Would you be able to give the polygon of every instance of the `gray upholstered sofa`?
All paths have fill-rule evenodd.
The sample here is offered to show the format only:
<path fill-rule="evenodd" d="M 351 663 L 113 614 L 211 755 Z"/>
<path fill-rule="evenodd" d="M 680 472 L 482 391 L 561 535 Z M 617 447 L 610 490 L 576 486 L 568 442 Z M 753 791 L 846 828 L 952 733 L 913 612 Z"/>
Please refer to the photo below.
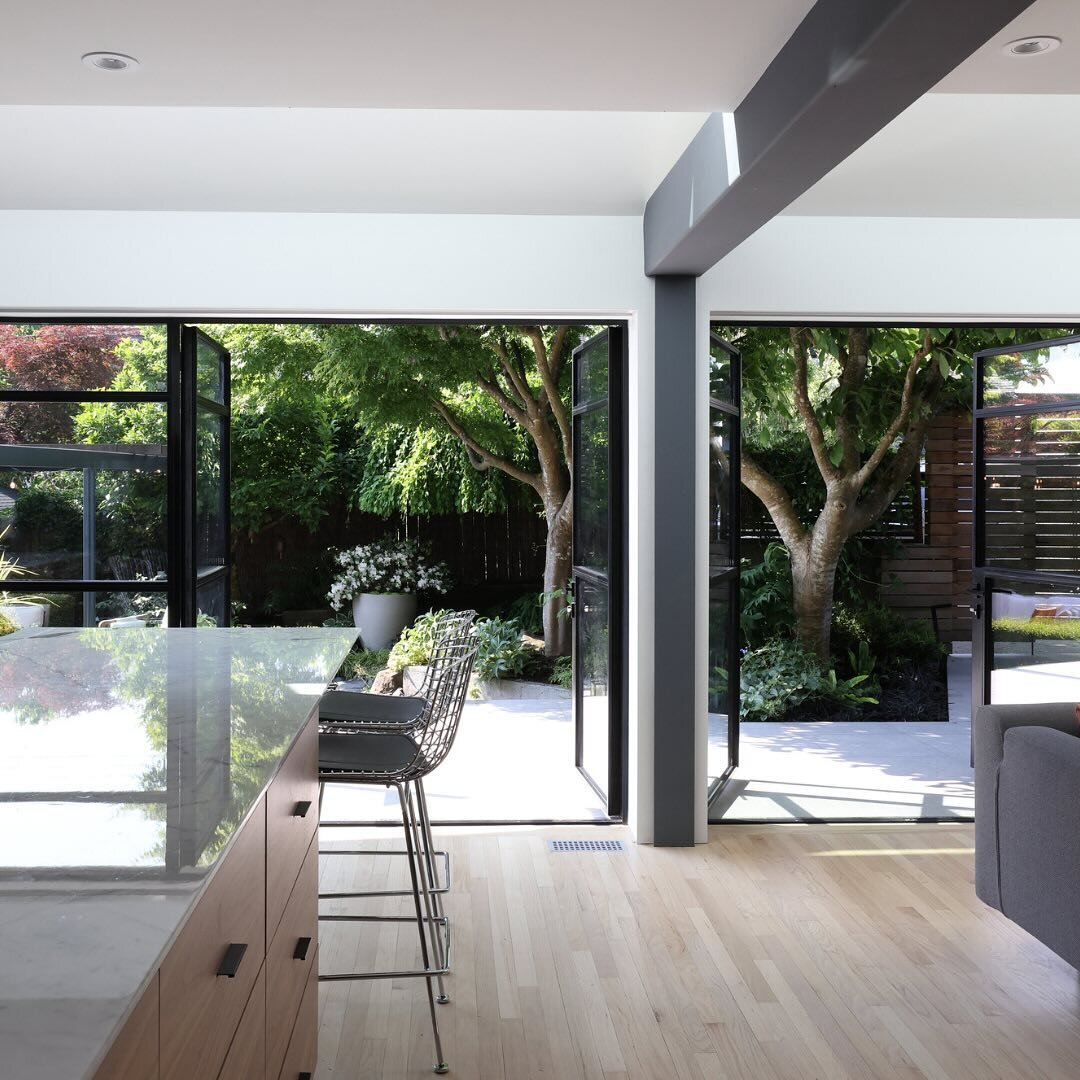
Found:
<path fill-rule="evenodd" d="M 991 705 L 980 708 L 974 719 L 976 892 L 981 899 L 1027 930 L 1073 966 L 1080 967 L 1080 734 L 1074 702 L 1024 705 Z"/>

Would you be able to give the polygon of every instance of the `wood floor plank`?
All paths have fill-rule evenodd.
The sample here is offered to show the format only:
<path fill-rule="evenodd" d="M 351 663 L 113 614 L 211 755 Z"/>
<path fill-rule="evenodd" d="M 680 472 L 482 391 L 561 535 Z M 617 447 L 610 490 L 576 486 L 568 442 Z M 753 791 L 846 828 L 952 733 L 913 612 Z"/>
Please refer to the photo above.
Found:
<path fill-rule="evenodd" d="M 450 1003 L 437 1009 L 452 1075 L 475 1080 L 1075 1080 L 1080 1073 L 1080 980 L 1076 972 L 974 896 L 970 825 L 722 826 L 711 828 L 709 844 L 691 850 L 628 846 L 623 853 L 551 853 L 547 837 L 596 837 L 595 828 L 448 830 L 440 839 L 454 859 L 454 887 L 445 904 L 456 929 Z M 322 984 L 318 1079 L 367 1077 L 394 1080 L 430 1075 L 433 1049 L 423 981 Z M 416 965 L 419 960 L 418 934 L 409 924 L 358 924 L 325 929 L 319 956 L 325 970 Z M 376 888 L 407 880 L 403 859 L 324 859 L 322 888 Z M 408 913 L 412 899 L 376 900 L 367 910 Z M 400 838 L 379 829 L 374 839 L 391 848 Z M 611 828 L 603 836 L 626 838 L 626 830 Z"/>

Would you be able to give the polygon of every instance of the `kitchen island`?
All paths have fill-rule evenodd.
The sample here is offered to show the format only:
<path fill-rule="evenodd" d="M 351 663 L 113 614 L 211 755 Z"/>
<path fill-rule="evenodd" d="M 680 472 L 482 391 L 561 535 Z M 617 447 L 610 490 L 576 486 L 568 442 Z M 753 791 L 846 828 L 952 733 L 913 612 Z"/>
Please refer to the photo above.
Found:
<path fill-rule="evenodd" d="M 0 640 L 0 1076 L 31 1080 L 138 1078 L 285 1077 L 294 1060 L 313 1058 L 317 937 L 317 709 L 319 698 L 353 643 L 356 631 L 345 629 L 39 629 Z"/>

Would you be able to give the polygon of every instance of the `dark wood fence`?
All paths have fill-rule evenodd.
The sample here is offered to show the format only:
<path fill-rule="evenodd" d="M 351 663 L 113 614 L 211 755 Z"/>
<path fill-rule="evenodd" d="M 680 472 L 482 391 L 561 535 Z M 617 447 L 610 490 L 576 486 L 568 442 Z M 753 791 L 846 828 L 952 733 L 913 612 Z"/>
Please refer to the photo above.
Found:
<path fill-rule="evenodd" d="M 396 517 L 388 519 L 335 507 L 313 533 L 299 523 L 286 519 L 251 536 L 234 538 L 235 592 L 256 617 L 262 612 L 315 608 L 322 606 L 332 572 L 332 551 L 385 538 L 414 538 L 429 546 L 435 559 L 447 562 L 456 588 L 448 599 L 456 603 L 458 591 L 465 590 L 468 603 L 500 602 L 504 597 L 542 587 L 546 530 L 543 515 L 522 507 L 491 515 L 470 514 L 423 517 Z"/>

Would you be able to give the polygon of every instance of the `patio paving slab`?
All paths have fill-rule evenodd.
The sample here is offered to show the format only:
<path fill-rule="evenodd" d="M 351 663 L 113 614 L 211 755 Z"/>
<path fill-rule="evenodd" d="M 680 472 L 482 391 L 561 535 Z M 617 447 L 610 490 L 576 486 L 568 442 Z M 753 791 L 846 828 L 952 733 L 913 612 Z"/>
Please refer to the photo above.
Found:
<path fill-rule="evenodd" d="M 712 809 L 711 819 L 729 821 L 858 820 L 971 817 L 974 809 L 973 775 L 969 763 L 970 733 L 970 657 L 952 656 L 948 662 L 950 721 L 946 723 L 843 723 L 833 722 L 744 724 L 740 736 L 740 765 Z M 724 751 L 720 738 L 724 721 L 719 717 L 710 718 L 711 773 L 716 776 Z"/>
<path fill-rule="evenodd" d="M 605 820 L 607 815 L 598 797 L 574 766 L 574 733 L 569 700 L 506 699 L 493 701 L 467 701 L 455 743 L 445 762 L 424 782 L 433 821 Z M 327 787 L 322 814 L 328 819 L 401 821 L 394 789 L 335 786 Z"/>

